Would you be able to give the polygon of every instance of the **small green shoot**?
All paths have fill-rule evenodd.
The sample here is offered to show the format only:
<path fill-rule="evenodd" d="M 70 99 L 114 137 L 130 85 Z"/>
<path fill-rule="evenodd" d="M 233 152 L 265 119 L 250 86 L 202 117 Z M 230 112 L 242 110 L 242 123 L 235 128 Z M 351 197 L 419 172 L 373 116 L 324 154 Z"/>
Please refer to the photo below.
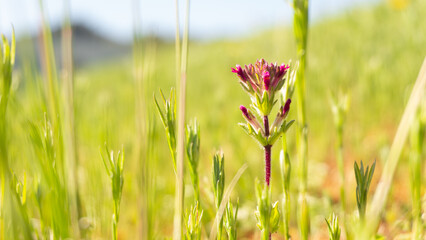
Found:
<path fill-rule="evenodd" d="M 374 173 L 375 167 L 376 162 L 372 163 L 371 169 L 368 165 L 364 171 L 364 166 L 362 160 L 361 162 L 361 166 L 360 168 L 356 162 L 354 164 L 354 168 L 357 185 L 356 190 L 356 197 L 359 214 L 361 221 L 363 221 L 365 216 L 366 209 L 367 203 L 367 197 L 371 181 Z"/>
<path fill-rule="evenodd" d="M 257 202 L 258 204 L 257 209 L 255 212 L 255 216 L 257 221 L 257 225 L 261 232 L 261 240 L 270 240 L 270 234 L 278 231 L 280 220 L 280 215 L 278 201 L 272 204 L 271 203 L 271 188 L 264 183 L 263 188 L 262 185 L 257 178 L 255 183 L 256 191 Z"/>
<path fill-rule="evenodd" d="M 327 224 L 330 240 L 338 240 L 340 239 L 341 231 L 339 224 L 338 217 L 333 213 L 328 217 L 330 218 L 326 219 L 325 220 Z"/>
<path fill-rule="evenodd" d="M 123 186 L 124 182 L 123 170 L 124 164 L 124 151 L 118 151 L 118 155 L 114 156 L 114 152 L 109 150 L 107 145 L 105 142 L 105 152 L 103 153 L 101 149 L 100 153 L 108 175 L 111 180 L 112 191 L 114 206 L 112 218 L 112 229 L 113 239 L 116 240 L 118 236 L 117 230 L 117 226 L 119 221 L 120 203 L 121 199 Z"/>
<path fill-rule="evenodd" d="M 199 178 L 197 169 L 198 167 L 200 151 L 200 127 L 198 123 L 195 118 L 193 123 L 187 125 L 186 138 L 186 151 L 187 157 L 189 164 L 189 170 L 194 191 L 195 201 L 199 203 L 200 199 L 199 186 Z"/>
<path fill-rule="evenodd" d="M 216 206 L 216 210 L 218 211 L 223 197 L 225 180 L 224 161 L 224 156 L 222 152 L 217 152 L 213 157 L 213 183 L 214 197 Z M 217 239 L 220 240 L 222 239 L 223 220 L 223 216 L 222 218 L 218 219 L 217 228 Z"/>
<path fill-rule="evenodd" d="M 165 99 L 163 92 L 160 90 L 161 97 L 163 101 L 164 109 L 164 113 L 161 109 L 154 94 L 154 100 L 161 120 L 165 129 L 168 143 L 172 158 L 173 164 L 173 168 L 176 175 L 176 156 L 177 154 L 176 145 L 176 95 L 174 89 L 171 89 L 169 99 Z"/>

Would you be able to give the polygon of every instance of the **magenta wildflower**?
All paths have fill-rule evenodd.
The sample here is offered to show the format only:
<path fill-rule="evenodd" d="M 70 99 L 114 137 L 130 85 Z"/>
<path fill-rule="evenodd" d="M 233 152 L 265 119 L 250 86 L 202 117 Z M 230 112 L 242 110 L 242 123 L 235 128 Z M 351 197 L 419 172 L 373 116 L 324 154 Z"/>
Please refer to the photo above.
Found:
<path fill-rule="evenodd" d="M 289 66 L 284 64 L 278 65 L 275 63 L 268 64 L 264 59 L 260 59 L 254 64 L 245 65 L 243 69 L 239 64 L 232 68 L 232 72 L 236 73 L 240 79 L 240 83 L 243 88 L 250 96 L 252 102 L 251 107 L 258 115 L 262 121 L 262 125 L 247 108 L 242 105 L 239 107 L 246 122 L 239 124 L 246 132 L 250 136 L 254 138 L 264 149 L 265 172 L 265 182 L 269 190 L 271 175 L 271 150 L 273 145 L 281 135 L 286 133 L 286 132 L 294 122 L 294 120 L 286 122 L 286 118 L 290 109 L 291 100 L 289 99 L 281 106 L 277 115 L 272 125 L 269 124 L 269 116 L 272 109 L 276 103 L 275 95 L 283 86 L 286 80 L 287 73 Z M 259 200 L 261 198 L 260 194 L 261 190 L 259 190 L 257 195 Z M 270 237 L 270 232 L 265 232 Z M 270 219 L 262 219 L 269 222 Z M 258 200 L 259 204 L 262 201 Z M 267 214 L 268 218 L 270 213 Z"/>

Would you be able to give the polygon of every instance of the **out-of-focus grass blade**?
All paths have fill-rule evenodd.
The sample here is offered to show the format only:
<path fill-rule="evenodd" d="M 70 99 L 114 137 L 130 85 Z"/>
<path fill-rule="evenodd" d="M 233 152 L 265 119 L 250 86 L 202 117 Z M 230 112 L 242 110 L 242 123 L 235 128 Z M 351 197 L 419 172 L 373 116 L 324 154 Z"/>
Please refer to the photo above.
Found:
<path fill-rule="evenodd" d="M 212 240 L 216 238 L 216 237 L 217 231 L 216 233 L 217 228 L 216 225 L 218 221 L 218 219 L 222 218 L 227 202 L 233 189 L 243 173 L 247 169 L 248 165 L 246 162 L 238 171 L 232 180 L 227 189 L 225 192 L 218 210 L 211 230 L 209 239 Z"/>
<path fill-rule="evenodd" d="M 174 228 L 174 234 L 173 232 L 174 239 L 178 240 L 182 239 L 182 225 L 184 201 L 184 168 L 183 161 L 184 163 L 185 145 L 184 143 L 185 139 L 185 132 L 186 100 L 186 82 L 187 70 L 188 48 L 189 18 L 190 0 L 186 0 L 186 7 L 185 24 L 181 55 L 180 52 L 179 22 L 178 15 L 179 10 L 178 7 L 178 0 L 176 0 L 176 72 L 177 84 L 179 91 L 179 100 L 178 104 L 179 106 L 177 128 L 178 137 L 177 140 L 177 177 L 176 186 L 175 205 Z M 183 58 L 179 61 L 180 56 Z M 180 72 L 178 71 L 180 66 Z"/>
<path fill-rule="evenodd" d="M 363 233 L 358 236 L 357 239 L 367 239 L 375 233 L 380 219 L 380 214 L 383 210 L 387 201 L 388 195 L 399 159 L 402 149 L 406 140 L 412 123 L 419 105 L 423 97 L 426 84 L 426 58 L 425 58 L 410 97 L 399 125 L 394 139 L 386 162 L 384 166 L 382 175 L 377 187 L 376 191 L 367 213 L 367 218 L 369 222 L 366 226 L 366 228 Z"/>

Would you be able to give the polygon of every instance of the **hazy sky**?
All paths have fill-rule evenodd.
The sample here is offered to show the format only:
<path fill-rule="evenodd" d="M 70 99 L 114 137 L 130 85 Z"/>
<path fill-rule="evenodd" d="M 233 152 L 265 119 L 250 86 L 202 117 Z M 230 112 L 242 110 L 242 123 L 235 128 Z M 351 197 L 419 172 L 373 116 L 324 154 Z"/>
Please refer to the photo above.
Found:
<path fill-rule="evenodd" d="M 190 36 L 205 39 L 224 37 L 239 37 L 265 27 L 290 23 L 291 19 L 291 9 L 286 0 L 192 0 L 190 12 Z M 134 4 L 135 0 L 70 0 L 72 21 L 86 24 L 102 34 L 120 41 L 127 41 L 131 39 L 132 33 Z M 6 33 L 10 31 L 11 23 L 18 34 L 29 31 L 34 32 L 40 27 L 39 0 L 0 0 L 0 31 Z M 143 32 L 152 32 L 164 36 L 173 36 L 175 25 L 175 0 L 139 0 Z M 380 0 L 310 0 L 311 18 L 315 20 L 325 16 L 347 10 L 354 6 L 364 5 L 372 2 L 376 2 Z M 63 14 L 63 0 L 44 0 L 45 7 L 52 25 L 60 24 Z M 180 0 L 181 10 L 181 17 L 183 17 L 185 0 Z"/>

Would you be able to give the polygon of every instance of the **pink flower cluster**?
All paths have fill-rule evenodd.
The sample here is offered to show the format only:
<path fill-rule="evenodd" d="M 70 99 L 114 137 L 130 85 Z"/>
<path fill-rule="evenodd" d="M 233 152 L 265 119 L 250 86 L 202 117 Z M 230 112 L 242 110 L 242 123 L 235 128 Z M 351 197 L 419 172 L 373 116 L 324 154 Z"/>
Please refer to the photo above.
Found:
<path fill-rule="evenodd" d="M 269 94 L 273 94 L 280 89 L 283 85 L 285 81 L 285 76 L 290 66 L 284 64 L 278 65 L 276 63 L 272 63 L 268 64 L 264 59 L 259 59 L 255 64 L 245 65 L 243 69 L 240 65 L 236 65 L 236 67 L 232 68 L 232 72 L 237 74 L 244 89 L 251 94 L 257 93 L 261 97 L 266 90 Z"/>

